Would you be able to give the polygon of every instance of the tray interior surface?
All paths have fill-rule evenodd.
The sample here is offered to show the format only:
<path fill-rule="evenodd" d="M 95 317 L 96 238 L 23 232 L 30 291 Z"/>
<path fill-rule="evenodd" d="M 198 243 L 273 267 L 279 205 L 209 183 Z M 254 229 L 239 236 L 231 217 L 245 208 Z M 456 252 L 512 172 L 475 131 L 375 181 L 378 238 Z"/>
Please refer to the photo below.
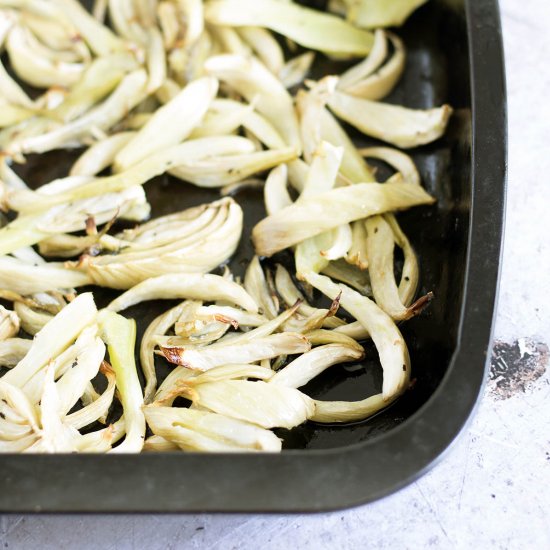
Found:
<path fill-rule="evenodd" d="M 386 100 L 416 108 L 427 108 L 449 102 L 455 111 L 446 136 L 433 144 L 410 151 L 419 168 L 425 188 L 438 199 L 433 207 L 421 207 L 399 214 L 398 219 L 419 255 L 421 273 L 420 294 L 433 290 L 435 298 L 424 313 L 401 326 L 411 354 L 413 384 L 411 389 L 394 405 L 373 418 L 351 425 L 340 426 L 322 425 L 309 422 L 290 431 L 282 430 L 277 434 L 284 439 L 284 449 L 327 449 L 357 443 L 388 431 L 408 418 L 430 398 L 446 372 L 457 342 L 466 266 L 466 253 L 471 195 L 471 128 L 467 36 L 464 13 L 451 9 L 443 2 L 430 2 L 411 17 L 405 26 L 397 31 L 406 44 L 408 56 L 405 73 L 397 88 Z M 360 400 L 381 390 L 382 374 L 374 345 L 366 342 L 366 359 L 359 364 L 333 367 L 308 384 L 303 391 L 314 398 L 332 400 Z M 167 176 L 146 183 L 145 189 L 155 217 L 219 198 L 219 191 L 199 188 Z M 245 225 L 241 243 L 229 266 L 235 275 L 242 275 L 253 254 L 250 238 L 251 228 L 265 215 L 261 189 L 247 189 L 233 196 L 245 210 Z M 45 155 L 29 157 L 27 163 L 18 168 L 19 173 L 34 187 L 65 175 L 79 152 L 57 151 Z M 136 319 L 138 326 L 138 343 L 147 325 L 159 314 L 172 306 L 172 301 L 145 302 L 125 311 L 125 315 Z M 329 74 L 335 69 L 340 72 L 345 65 L 327 60 L 319 55 L 314 68 L 314 77 Z M 104 305 L 117 295 L 115 291 L 93 288 L 99 306 Z M 363 146 L 377 143 L 346 127 L 357 144 Z M 282 254 L 264 263 L 268 268 L 280 261 L 292 267 L 290 255 Z M 160 382 L 168 374 L 170 367 L 160 358 L 157 363 Z"/>

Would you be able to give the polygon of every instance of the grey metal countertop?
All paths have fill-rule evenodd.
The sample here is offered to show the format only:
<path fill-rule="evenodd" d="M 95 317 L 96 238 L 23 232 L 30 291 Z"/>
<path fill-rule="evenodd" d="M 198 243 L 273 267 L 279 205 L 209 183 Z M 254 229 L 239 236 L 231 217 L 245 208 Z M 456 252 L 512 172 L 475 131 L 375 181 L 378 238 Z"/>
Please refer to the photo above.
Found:
<path fill-rule="evenodd" d="M 509 186 L 504 264 L 490 380 L 483 401 L 470 428 L 431 472 L 401 491 L 378 502 L 347 511 L 316 515 L 198 515 L 176 516 L 0 516 L 0 548 L 119 548 L 267 549 L 290 548 L 310 549 L 417 548 L 539 549 L 550 548 L 550 372 L 548 365 L 550 334 L 550 182 L 550 64 L 550 6 L 547 0 L 501 0 L 508 79 L 509 107 Z"/>

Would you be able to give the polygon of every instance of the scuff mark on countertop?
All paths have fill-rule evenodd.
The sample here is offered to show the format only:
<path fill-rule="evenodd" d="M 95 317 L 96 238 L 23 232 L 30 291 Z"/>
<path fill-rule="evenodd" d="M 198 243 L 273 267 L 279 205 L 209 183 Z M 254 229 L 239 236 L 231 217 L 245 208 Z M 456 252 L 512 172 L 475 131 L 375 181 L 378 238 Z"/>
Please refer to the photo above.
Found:
<path fill-rule="evenodd" d="M 489 393 L 496 400 L 508 399 L 518 393 L 525 393 L 534 387 L 537 380 L 543 376 L 546 371 L 549 359 L 549 349 L 546 343 L 527 338 L 521 338 L 511 343 L 496 341 L 493 348 L 490 371 L 489 384 Z"/>

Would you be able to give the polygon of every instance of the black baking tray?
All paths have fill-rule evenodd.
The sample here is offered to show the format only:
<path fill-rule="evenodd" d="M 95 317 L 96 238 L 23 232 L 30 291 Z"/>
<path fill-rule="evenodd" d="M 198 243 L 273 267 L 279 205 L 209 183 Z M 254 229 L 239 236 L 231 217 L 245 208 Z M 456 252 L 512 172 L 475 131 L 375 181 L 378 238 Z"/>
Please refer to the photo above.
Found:
<path fill-rule="evenodd" d="M 0 512 L 178 512 L 221 511 L 275 512 L 324 511 L 366 503 L 393 492 L 420 476 L 442 456 L 468 421 L 479 398 L 486 375 L 497 293 L 504 215 L 506 166 L 506 98 L 500 21 L 497 0 L 433 0 L 417 11 L 399 32 L 408 47 L 408 64 L 402 82 L 389 99 L 413 107 L 427 107 L 447 102 L 456 109 L 444 140 L 412 151 L 427 189 L 437 197 L 437 204 L 401 214 L 399 219 L 421 258 L 422 292 L 432 290 L 436 297 L 428 311 L 401 327 L 410 348 L 415 385 L 393 406 L 370 420 L 347 426 L 321 426 L 310 422 L 293 430 L 278 432 L 285 442 L 282 454 L 214 454 L 176 453 L 133 455 L 0 455 Z M 359 399 L 380 390 L 381 374 L 374 351 L 367 343 L 367 359 L 360 365 L 331 369 L 305 388 L 306 394 L 325 399 Z M 162 178 L 145 185 L 155 216 L 217 198 L 217 193 Z M 30 159 L 20 170 L 34 186 L 65 174 L 74 154 L 59 152 Z M 252 255 L 248 231 L 263 215 L 260 191 L 249 190 L 235 196 L 246 211 L 245 237 L 230 266 L 239 274 Z M 124 313 L 137 319 L 140 332 L 168 304 L 146 303 Z M 318 75 L 331 71 L 329 60 L 318 62 Z M 97 300 L 104 303 L 115 295 L 105 291 Z M 159 365 L 161 378 L 167 371 L 166 365 Z"/>

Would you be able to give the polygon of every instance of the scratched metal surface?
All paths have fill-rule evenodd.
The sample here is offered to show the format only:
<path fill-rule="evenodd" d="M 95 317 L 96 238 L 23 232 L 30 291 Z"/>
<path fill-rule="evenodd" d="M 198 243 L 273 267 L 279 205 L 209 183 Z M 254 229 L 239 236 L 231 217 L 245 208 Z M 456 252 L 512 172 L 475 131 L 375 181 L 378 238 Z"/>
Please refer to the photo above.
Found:
<path fill-rule="evenodd" d="M 0 516 L 0 548 L 125 548 L 274 549 L 287 547 L 308 549 L 407 548 L 472 548 L 535 549 L 550 548 L 550 371 L 547 366 L 550 335 L 550 244 L 545 236 L 550 225 L 546 209 L 550 203 L 548 137 L 550 74 L 547 61 L 550 55 L 550 10 L 547 0 L 501 0 L 508 77 L 510 145 L 508 214 L 503 274 L 491 380 L 473 423 L 440 464 L 414 484 L 383 500 L 354 510 L 318 515 L 230 515 L 144 516 Z"/>

